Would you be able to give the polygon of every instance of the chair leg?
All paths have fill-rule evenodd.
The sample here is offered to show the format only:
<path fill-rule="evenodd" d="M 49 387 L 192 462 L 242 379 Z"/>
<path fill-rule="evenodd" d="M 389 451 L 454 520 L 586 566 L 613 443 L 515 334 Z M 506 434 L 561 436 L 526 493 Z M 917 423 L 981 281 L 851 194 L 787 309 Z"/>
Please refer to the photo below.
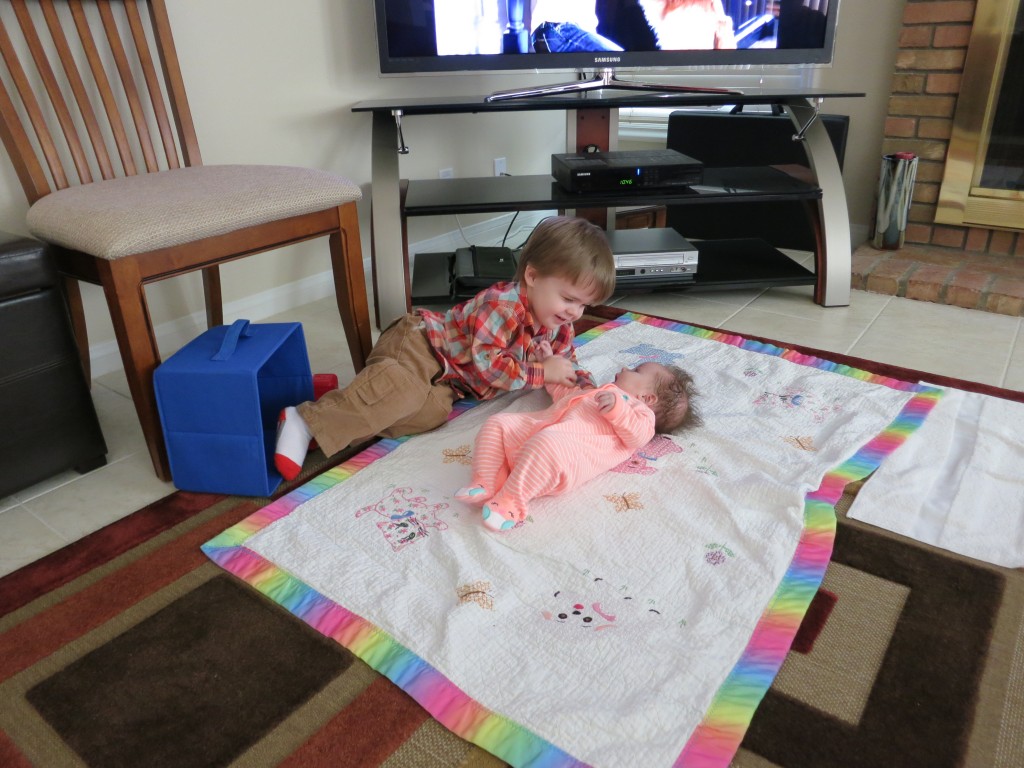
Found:
<path fill-rule="evenodd" d="M 171 480 L 171 474 L 159 416 L 153 383 L 153 374 L 160 361 L 159 352 L 149 314 L 138 264 L 129 257 L 100 263 L 100 276 L 112 322 L 117 339 L 128 384 L 156 475 L 162 480 Z"/>
<path fill-rule="evenodd" d="M 63 277 L 63 284 L 76 345 L 84 373 L 86 382 L 91 386 L 91 365 L 87 329 L 85 321 L 84 308 L 81 296 L 79 280 L 69 277 Z"/>
<path fill-rule="evenodd" d="M 202 274 L 208 329 L 223 324 L 223 308 L 221 284 L 219 266 L 212 266 L 202 270 Z"/>
<path fill-rule="evenodd" d="M 348 203 L 338 208 L 340 224 L 339 230 L 331 234 L 329 239 L 337 303 L 356 372 L 362 371 L 372 346 L 370 321 L 366 293 L 365 276 L 362 259 L 357 210 L 355 203 Z"/>

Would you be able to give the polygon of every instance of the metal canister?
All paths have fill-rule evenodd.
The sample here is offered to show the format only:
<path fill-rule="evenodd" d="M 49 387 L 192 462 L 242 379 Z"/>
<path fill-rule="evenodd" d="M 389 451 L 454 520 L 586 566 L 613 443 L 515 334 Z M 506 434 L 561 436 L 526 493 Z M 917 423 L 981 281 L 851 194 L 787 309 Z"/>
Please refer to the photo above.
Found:
<path fill-rule="evenodd" d="M 894 250 L 900 248 L 904 243 L 909 211 L 911 205 L 918 160 L 917 156 L 910 152 L 899 152 L 893 154 L 883 155 L 881 164 L 873 246 L 878 249 Z"/>

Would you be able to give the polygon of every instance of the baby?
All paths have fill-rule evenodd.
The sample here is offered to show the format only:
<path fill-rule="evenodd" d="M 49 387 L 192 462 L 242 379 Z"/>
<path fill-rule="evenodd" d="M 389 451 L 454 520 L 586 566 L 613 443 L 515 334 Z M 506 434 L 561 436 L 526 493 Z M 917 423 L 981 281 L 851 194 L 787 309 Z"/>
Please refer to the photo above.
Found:
<path fill-rule="evenodd" d="M 546 386 L 554 401 L 550 408 L 537 412 L 495 414 L 484 423 L 475 441 L 471 484 L 455 493 L 455 499 L 481 507 L 485 526 L 496 531 L 511 529 L 526 516 L 528 502 L 537 497 L 565 493 L 623 462 L 657 434 L 700 425 L 700 419 L 692 404 L 696 393 L 691 375 L 676 367 L 648 361 L 632 369 L 623 368 L 608 385 L 586 389 L 557 385 Z"/>

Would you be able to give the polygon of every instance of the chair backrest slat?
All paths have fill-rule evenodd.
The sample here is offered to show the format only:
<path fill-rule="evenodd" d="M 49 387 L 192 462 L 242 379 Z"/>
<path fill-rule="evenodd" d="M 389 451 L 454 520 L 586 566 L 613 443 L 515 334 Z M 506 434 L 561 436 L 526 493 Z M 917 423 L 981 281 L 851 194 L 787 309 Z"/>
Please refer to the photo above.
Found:
<path fill-rule="evenodd" d="M 63 134 L 80 180 L 85 184 L 93 180 L 84 151 L 80 142 L 68 107 L 46 55 L 24 0 L 11 0 L 31 56 L 34 62 Z"/>
<path fill-rule="evenodd" d="M 160 59 L 165 83 L 167 87 L 170 106 L 178 132 L 180 146 L 186 166 L 198 166 L 203 164 L 186 93 L 171 32 L 171 28 L 164 0 L 150 0 L 149 5 L 153 28 L 157 41 L 157 53 Z"/>
<path fill-rule="evenodd" d="M 136 130 L 136 136 L 140 143 L 147 171 L 152 172 L 159 169 L 139 95 L 127 56 L 110 5 L 101 1 L 98 6 L 108 44 L 121 80 L 123 89 Z"/>
<path fill-rule="evenodd" d="M 0 65 L 7 69 L 0 81 L 0 136 L 30 202 L 72 184 L 202 164 L 164 0 L 10 0 L 0 20 Z"/>
<path fill-rule="evenodd" d="M 0 138 L 7 150 L 30 204 L 50 192 L 49 182 L 41 165 L 38 161 L 28 135 L 20 124 L 16 106 L 13 102 L 4 83 L 0 80 Z"/>
<path fill-rule="evenodd" d="M 102 102 L 122 164 L 125 175 L 133 175 L 137 173 L 135 164 L 119 110 L 90 27 L 81 3 L 74 0 L 69 3 L 80 42 Z"/>
<path fill-rule="evenodd" d="M 57 187 L 62 188 L 69 184 L 56 147 L 42 111 L 19 59 L 5 25 L 0 22 L 0 54 L 4 60 L 33 130 L 38 140 L 45 160 Z"/>
<path fill-rule="evenodd" d="M 70 47 L 52 0 L 39 0 L 52 39 L 73 93 L 94 153 L 102 178 L 109 179 L 114 177 L 113 167 L 103 139 L 101 130 L 81 76 L 79 72 Z"/>
<path fill-rule="evenodd" d="M 150 105 L 154 114 L 164 149 L 165 157 L 169 168 L 180 168 L 177 151 L 160 87 L 159 81 L 150 52 L 145 30 L 135 0 L 126 0 L 126 10 L 133 41 L 143 72 L 150 99 Z"/>

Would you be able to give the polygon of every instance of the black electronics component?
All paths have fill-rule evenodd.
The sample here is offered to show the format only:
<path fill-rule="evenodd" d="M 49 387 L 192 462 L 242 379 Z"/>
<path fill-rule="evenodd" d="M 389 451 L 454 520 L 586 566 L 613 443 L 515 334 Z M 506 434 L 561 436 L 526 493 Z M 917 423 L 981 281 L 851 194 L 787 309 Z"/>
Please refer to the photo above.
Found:
<path fill-rule="evenodd" d="M 675 150 L 660 149 L 656 150 L 552 154 L 552 175 L 563 189 L 571 193 L 604 192 L 632 188 L 652 189 L 684 187 L 702 183 L 703 167 L 701 162 Z"/>
<path fill-rule="evenodd" d="M 452 270 L 451 289 L 453 298 L 460 299 L 473 297 L 481 290 L 501 281 L 510 281 L 514 279 L 517 267 L 517 259 L 513 250 L 506 247 L 485 247 L 473 245 L 469 247 L 456 249 Z"/>

